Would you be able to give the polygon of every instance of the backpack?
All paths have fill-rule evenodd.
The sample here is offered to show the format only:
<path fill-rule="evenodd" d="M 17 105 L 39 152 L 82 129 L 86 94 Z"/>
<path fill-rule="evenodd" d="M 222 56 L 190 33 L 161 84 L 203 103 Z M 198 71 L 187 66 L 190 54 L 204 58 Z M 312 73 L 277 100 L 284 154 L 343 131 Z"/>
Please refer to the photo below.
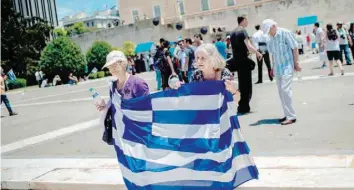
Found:
<path fill-rule="evenodd" d="M 164 51 L 160 49 L 159 48 L 156 52 L 156 53 L 154 57 L 154 64 L 153 64 L 158 70 L 163 71 L 165 70 L 164 61 L 165 57 L 164 56 Z"/>

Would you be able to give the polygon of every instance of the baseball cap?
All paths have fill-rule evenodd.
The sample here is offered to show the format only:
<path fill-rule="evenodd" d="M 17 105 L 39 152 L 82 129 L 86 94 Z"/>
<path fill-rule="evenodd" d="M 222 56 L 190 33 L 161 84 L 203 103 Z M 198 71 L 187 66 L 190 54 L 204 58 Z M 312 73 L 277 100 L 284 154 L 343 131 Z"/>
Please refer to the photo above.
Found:
<path fill-rule="evenodd" d="M 269 32 L 272 26 L 277 25 L 277 24 L 274 20 L 270 19 L 267 19 L 263 21 L 262 25 L 262 29 L 264 33 L 265 34 L 269 34 Z"/>
<path fill-rule="evenodd" d="M 343 23 L 344 22 L 341 21 L 337 22 L 337 25 L 343 25 Z"/>
<path fill-rule="evenodd" d="M 127 59 L 123 52 L 115 50 L 113 51 L 111 51 L 106 57 L 106 62 L 104 66 L 103 65 L 102 69 L 107 67 L 117 62 L 118 61 L 127 61 Z"/>

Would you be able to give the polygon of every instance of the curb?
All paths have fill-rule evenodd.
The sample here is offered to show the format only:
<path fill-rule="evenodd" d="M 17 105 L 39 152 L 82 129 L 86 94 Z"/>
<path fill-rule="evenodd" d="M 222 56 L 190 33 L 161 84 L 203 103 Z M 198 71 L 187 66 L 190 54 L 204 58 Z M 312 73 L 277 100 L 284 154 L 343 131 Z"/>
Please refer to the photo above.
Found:
<path fill-rule="evenodd" d="M 2 189 L 35 189 L 42 190 L 46 189 L 57 190 L 94 190 L 98 189 L 103 190 L 126 190 L 116 158 L 110 159 L 3 159 L 1 171 L 2 172 L 1 185 Z M 260 179 L 251 181 L 242 185 L 239 189 L 255 190 L 280 189 L 300 189 L 298 190 L 307 189 L 354 189 L 354 155 L 334 155 L 332 156 L 305 156 L 283 157 L 254 157 L 255 161 L 260 173 Z"/>

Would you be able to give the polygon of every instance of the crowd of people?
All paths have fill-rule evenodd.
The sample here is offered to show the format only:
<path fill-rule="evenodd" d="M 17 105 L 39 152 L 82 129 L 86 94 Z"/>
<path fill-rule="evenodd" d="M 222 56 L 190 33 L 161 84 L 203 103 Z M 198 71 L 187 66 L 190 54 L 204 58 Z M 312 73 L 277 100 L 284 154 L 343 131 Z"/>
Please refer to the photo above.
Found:
<path fill-rule="evenodd" d="M 252 97 L 252 70 L 258 65 L 258 79 L 255 84 L 263 83 L 263 61 L 267 68 L 269 80 L 272 81 L 275 77 L 279 92 L 280 98 L 282 103 L 285 117 L 279 120 L 284 125 L 296 123 L 296 115 L 292 104 L 292 100 L 291 84 L 294 73 L 302 71 L 299 65 L 299 55 L 305 54 L 306 45 L 313 54 L 319 53 L 321 62 L 323 62 L 323 68 L 327 66 L 327 62 L 329 62 L 329 76 L 334 75 L 333 64 L 337 63 L 340 70 L 340 74 L 344 76 L 342 53 L 345 53 L 346 65 L 352 65 L 349 47 L 353 54 L 354 29 L 353 22 L 350 26 L 349 30 L 344 29 L 342 21 L 337 23 L 337 29 L 333 29 L 333 25 L 329 24 L 323 30 L 318 22 L 314 24 L 313 33 L 307 34 L 306 38 L 302 36 L 302 33 L 300 29 L 293 32 L 287 29 L 280 28 L 275 21 L 267 20 L 261 25 L 256 25 L 254 34 L 250 37 L 245 29 L 248 27 L 248 21 L 245 15 L 237 18 L 239 26 L 231 33 L 226 35 L 224 40 L 222 35 L 216 35 L 216 40 L 211 43 L 203 43 L 203 35 L 197 34 L 192 38 L 179 38 L 175 44 L 161 38 L 154 57 L 149 53 L 149 63 L 156 73 L 157 87 L 158 90 L 165 90 L 174 88 L 171 84 L 171 78 L 178 77 L 177 86 L 194 81 L 198 78 L 203 78 L 202 65 L 198 64 L 198 58 L 196 52 L 201 45 L 208 44 L 213 46 L 222 60 L 226 63 L 225 68 L 232 77 L 237 73 L 238 79 L 239 89 L 241 93 L 238 110 L 239 114 L 248 114 L 251 110 L 249 103 Z M 255 54 L 257 58 L 257 64 L 251 58 L 250 54 Z M 270 26 L 269 30 L 265 27 Z"/>

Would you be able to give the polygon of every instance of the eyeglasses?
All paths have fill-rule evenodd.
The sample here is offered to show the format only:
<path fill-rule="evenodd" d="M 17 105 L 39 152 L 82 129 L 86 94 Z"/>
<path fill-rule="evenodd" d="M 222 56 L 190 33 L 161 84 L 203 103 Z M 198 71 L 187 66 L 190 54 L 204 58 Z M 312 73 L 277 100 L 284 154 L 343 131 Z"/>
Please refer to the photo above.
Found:
<path fill-rule="evenodd" d="M 182 46 L 184 44 L 178 44 L 178 46 Z"/>

